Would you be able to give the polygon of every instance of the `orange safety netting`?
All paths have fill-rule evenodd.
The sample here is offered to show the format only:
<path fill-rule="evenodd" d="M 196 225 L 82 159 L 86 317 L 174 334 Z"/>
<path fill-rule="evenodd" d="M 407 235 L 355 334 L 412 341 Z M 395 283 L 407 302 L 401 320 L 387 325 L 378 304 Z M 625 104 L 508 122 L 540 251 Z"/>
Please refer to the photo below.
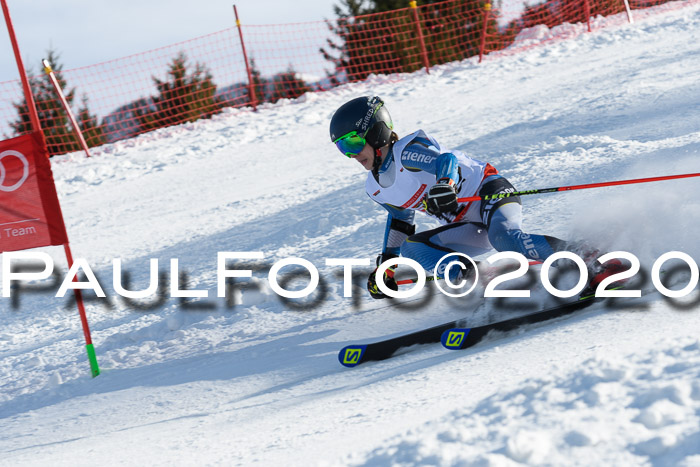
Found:
<path fill-rule="evenodd" d="M 262 103 L 297 97 L 306 92 L 327 90 L 341 84 L 363 80 L 373 74 L 389 74 L 411 72 L 434 65 L 499 51 L 514 52 L 547 39 L 572 36 L 572 28 L 558 28 L 565 32 L 558 36 L 549 30 L 560 25 L 580 23 L 573 31 L 575 35 L 590 29 L 592 18 L 626 12 L 624 0 L 548 0 L 529 6 L 525 2 L 499 0 L 494 5 L 476 0 L 448 0 L 369 15 L 295 24 L 235 27 L 162 48 L 90 66 L 67 70 L 55 70 L 89 146 L 95 146 L 128 138 L 156 129 L 212 116 L 227 107 L 255 107 Z M 52 155 L 81 150 L 78 140 L 47 76 L 42 74 L 30 78 L 49 151 Z M 0 139 L 29 133 L 30 127 L 20 81 L 0 82 Z M 630 9 L 635 10 L 661 4 L 667 0 L 630 0 Z M 673 3 L 677 8 L 699 0 Z M 247 51 L 247 64 L 243 54 L 241 34 Z M 619 22 L 628 20 L 623 13 Z"/>

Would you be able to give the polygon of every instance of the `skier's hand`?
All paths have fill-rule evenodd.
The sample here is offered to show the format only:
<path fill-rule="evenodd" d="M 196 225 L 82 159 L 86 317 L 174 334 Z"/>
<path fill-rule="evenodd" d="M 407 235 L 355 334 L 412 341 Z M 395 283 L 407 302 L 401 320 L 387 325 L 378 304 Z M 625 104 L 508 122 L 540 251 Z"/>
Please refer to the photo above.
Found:
<path fill-rule="evenodd" d="M 431 187 L 425 199 L 425 207 L 427 212 L 433 215 L 438 215 L 455 211 L 458 207 L 457 196 L 454 186 L 454 181 L 448 178 L 444 178 L 439 180 L 437 184 Z"/>
<path fill-rule="evenodd" d="M 386 254 L 380 254 L 377 258 L 376 265 L 377 263 L 377 267 L 368 277 L 367 287 L 372 298 L 379 299 L 390 298 L 382 292 L 377 285 L 376 273 L 379 265 L 385 261 L 396 257 L 396 255 Z M 383 277 L 385 285 L 391 290 L 398 291 L 398 286 L 394 278 L 396 266 L 387 267 Z"/>

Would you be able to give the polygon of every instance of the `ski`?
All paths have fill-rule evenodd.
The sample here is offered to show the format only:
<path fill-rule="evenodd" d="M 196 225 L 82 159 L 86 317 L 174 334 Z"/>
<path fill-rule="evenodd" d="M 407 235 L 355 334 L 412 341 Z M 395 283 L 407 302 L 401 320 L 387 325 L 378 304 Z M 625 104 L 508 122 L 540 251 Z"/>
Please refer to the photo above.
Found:
<path fill-rule="evenodd" d="M 471 347 L 482 341 L 485 336 L 491 331 L 504 332 L 511 331 L 525 325 L 533 324 L 550 320 L 571 314 L 605 298 L 595 296 L 595 291 L 586 290 L 577 299 L 567 302 L 536 312 L 484 325 L 469 328 L 457 326 L 444 331 L 440 341 L 444 348 L 451 350 L 459 350 Z M 607 290 L 619 290 L 627 288 L 630 284 L 626 283 L 615 287 L 611 287 Z M 653 289 L 642 289 L 641 293 L 642 297 Z M 664 275 L 666 271 L 662 270 L 659 274 Z"/>
<path fill-rule="evenodd" d="M 367 344 L 345 346 L 338 355 L 339 362 L 345 367 L 354 367 L 366 362 L 384 360 L 394 356 L 399 349 L 421 344 L 431 344 L 440 342 L 445 348 L 452 350 L 458 350 L 471 347 L 482 341 L 484 337 L 492 331 L 501 332 L 511 331 L 520 327 L 550 320 L 568 315 L 605 299 L 595 296 L 595 290 L 585 290 L 581 295 L 563 303 L 531 313 L 483 325 L 468 327 L 470 318 L 466 317 L 448 322 L 432 327 L 418 330 L 391 338 Z M 630 287 L 631 283 L 625 283 L 607 290 L 618 290 Z M 641 290 L 641 296 L 645 295 L 654 289 L 650 288 Z M 667 272 L 663 270 L 659 273 L 663 275 Z"/>
<path fill-rule="evenodd" d="M 533 324 L 554 319 L 571 314 L 588 306 L 595 302 L 604 299 L 595 297 L 595 295 L 587 295 L 578 298 L 574 301 L 567 302 L 542 310 L 533 313 L 479 326 L 468 328 L 458 326 L 444 331 L 439 342 L 447 349 L 452 350 L 466 349 L 480 343 L 486 335 L 493 331 L 502 332 L 511 331 L 525 325 Z"/>
<path fill-rule="evenodd" d="M 524 325 L 536 323 L 567 315 L 590 305 L 595 302 L 603 299 L 591 294 L 584 294 L 576 299 L 542 310 L 525 315 L 483 325 L 466 328 L 469 318 L 461 318 L 432 327 L 415 331 L 384 340 L 362 345 L 350 345 L 343 348 L 338 355 L 339 362 L 345 367 L 353 367 L 369 361 L 378 361 L 390 358 L 400 349 L 421 344 L 431 344 L 441 342 L 444 347 L 452 350 L 470 347 L 478 343 L 491 331 L 510 331 Z"/>
<path fill-rule="evenodd" d="M 338 357 L 341 364 L 347 367 L 354 367 L 362 363 L 387 359 L 393 356 L 396 351 L 402 348 L 420 344 L 428 344 L 440 342 L 441 337 L 444 332 L 457 327 L 465 325 L 465 318 L 460 319 L 429 328 L 420 330 L 392 338 L 363 345 L 350 345 L 343 348 L 339 353 Z"/>

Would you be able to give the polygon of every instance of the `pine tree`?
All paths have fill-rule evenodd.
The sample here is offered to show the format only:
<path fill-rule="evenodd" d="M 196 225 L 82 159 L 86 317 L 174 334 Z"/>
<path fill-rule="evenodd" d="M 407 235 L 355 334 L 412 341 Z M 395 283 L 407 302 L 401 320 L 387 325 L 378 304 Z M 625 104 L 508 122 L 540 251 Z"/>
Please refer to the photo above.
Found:
<path fill-rule="evenodd" d="M 396 44 L 395 37 L 383 28 L 377 26 L 376 22 L 370 22 L 363 18 L 356 17 L 385 11 L 386 2 L 370 0 L 341 0 L 340 5 L 334 6 L 334 11 L 338 18 L 335 23 L 327 22 L 330 31 L 337 37 L 337 41 L 327 39 L 326 48 L 319 49 L 325 59 L 334 63 L 336 70 L 335 75 L 344 75 L 342 80 L 353 81 L 363 80 L 372 73 L 387 73 L 405 71 L 400 68 L 401 47 Z"/>
<path fill-rule="evenodd" d="M 80 150 L 80 145 L 71 125 L 69 118 L 48 75 L 44 74 L 35 77 L 31 70 L 27 71 L 40 122 L 45 138 L 49 154 L 53 155 Z M 75 89 L 68 90 L 66 82 L 61 75 L 62 65 L 59 60 L 58 52 L 50 49 L 47 53 L 47 59 L 52 66 L 53 71 L 69 105 L 71 105 L 75 97 Z M 24 134 L 32 130 L 27 103 L 24 99 L 19 103 L 13 103 L 18 115 L 17 121 L 9 123 L 16 135 Z"/>
<path fill-rule="evenodd" d="M 587 21 L 585 4 L 583 0 L 547 0 L 546 2 L 527 7 L 520 17 L 512 21 L 508 26 L 507 31 L 514 37 L 522 30 L 541 24 L 551 28 L 564 23 L 582 23 Z M 589 12 L 591 16 L 612 14 L 624 11 L 624 3 L 617 0 L 601 0 L 589 3 Z"/>
<path fill-rule="evenodd" d="M 336 35 L 336 40 L 328 39 L 325 47 L 320 50 L 325 59 L 334 63 L 336 70 L 331 76 L 338 81 L 355 81 L 364 79 L 372 73 L 412 72 L 423 66 L 421 45 L 417 37 L 415 19 L 412 12 L 405 9 L 408 2 L 401 0 L 340 0 L 340 5 L 335 5 L 334 10 L 338 18 L 335 22 L 327 22 L 329 29 Z M 482 0 L 467 0 L 451 2 L 427 0 L 417 1 L 417 5 L 436 5 L 428 10 L 420 21 L 430 64 L 438 64 L 466 58 L 479 53 L 483 13 Z M 496 15 L 492 13 L 487 32 L 491 35 L 498 35 Z M 368 18 L 361 15 L 373 15 Z"/>
<path fill-rule="evenodd" d="M 291 99 L 298 97 L 307 92 L 311 92 L 311 89 L 307 84 L 290 65 L 287 71 L 276 75 L 273 79 L 273 91 L 270 97 L 270 102 L 275 102 L 280 99 L 286 98 Z"/>
<path fill-rule="evenodd" d="M 268 101 L 270 97 L 269 87 L 269 83 L 267 79 L 263 78 L 260 71 L 257 67 L 254 59 L 251 57 L 250 66 L 251 70 L 252 86 L 255 97 L 256 102 L 259 104 Z M 249 95 L 249 100 L 252 104 L 252 100 Z"/>
<path fill-rule="evenodd" d="M 88 146 L 91 147 L 98 146 L 107 143 L 107 138 L 105 134 L 105 124 L 98 124 L 98 117 L 90 114 L 87 96 L 83 95 L 80 108 L 78 111 L 77 119 L 79 127 Z"/>
<path fill-rule="evenodd" d="M 373 13 L 375 8 L 373 0 L 340 0 L 340 5 L 334 5 L 333 8 L 335 14 L 340 18 L 346 18 L 358 16 Z"/>
<path fill-rule="evenodd" d="M 149 109 L 137 116 L 142 131 L 148 131 L 167 126 L 179 124 L 209 117 L 221 110 L 221 105 L 215 98 L 216 88 L 211 74 L 204 65 L 196 63 L 193 70 L 189 73 L 186 55 L 182 51 L 172 61 L 167 74 L 169 79 L 163 80 L 152 77 L 159 94 L 152 98 L 154 109 Z"/>
<path fill-rule="evenodd" d="M 484 17 L 485 13 L 483 0 L 465 0 L 436 5 L 432 7 L 424 25 L 427 30 L 431 30 L 432 34 L 426 37 L 426 47 L 432 51 L 429 58 L 431 65 L 452 62 L 480 54 L 481 39 L 484 26 Z M 487 27 L 487 35 L 492 38 L 491 42 L 501 43 L 498 28 L 498 18 L 495 11 L 491 11 Z M 425 2 L 432 4 L 437 2 Z"/>
<path fill-rule="evenodd" d="M 152 106 L 152 97 L 144 98 L 143 97 L 121 106 L 103 118 L 103 124 L 107 138 L 107 142 L 112 142 L 133 137 L 144 132 L 141 128 L 140 123 L 141 119 L 150 112 L 155 111 L 155 106 Z"/>

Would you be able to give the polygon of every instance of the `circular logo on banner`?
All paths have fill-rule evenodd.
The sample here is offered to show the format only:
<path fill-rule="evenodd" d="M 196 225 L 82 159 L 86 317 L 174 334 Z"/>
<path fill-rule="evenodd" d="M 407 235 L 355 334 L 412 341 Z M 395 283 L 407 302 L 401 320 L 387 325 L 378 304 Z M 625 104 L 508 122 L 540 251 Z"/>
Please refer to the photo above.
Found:
<path fill-rule="evenodd" d="M 18 151 L 10 150 L 0 152 L 0 191 L 8 192 L 12 192 L 20 188 L 27 179 L 29 174 L 29 163 L 24 155 Z M 23 170 L 22 177 L 15 183 L 11 185 L 6 185 L 5 180 L 7 172 L 4 166 L 3 161 L 4 157 L 14 156 L 19 159 L 23 164 Z"/>

